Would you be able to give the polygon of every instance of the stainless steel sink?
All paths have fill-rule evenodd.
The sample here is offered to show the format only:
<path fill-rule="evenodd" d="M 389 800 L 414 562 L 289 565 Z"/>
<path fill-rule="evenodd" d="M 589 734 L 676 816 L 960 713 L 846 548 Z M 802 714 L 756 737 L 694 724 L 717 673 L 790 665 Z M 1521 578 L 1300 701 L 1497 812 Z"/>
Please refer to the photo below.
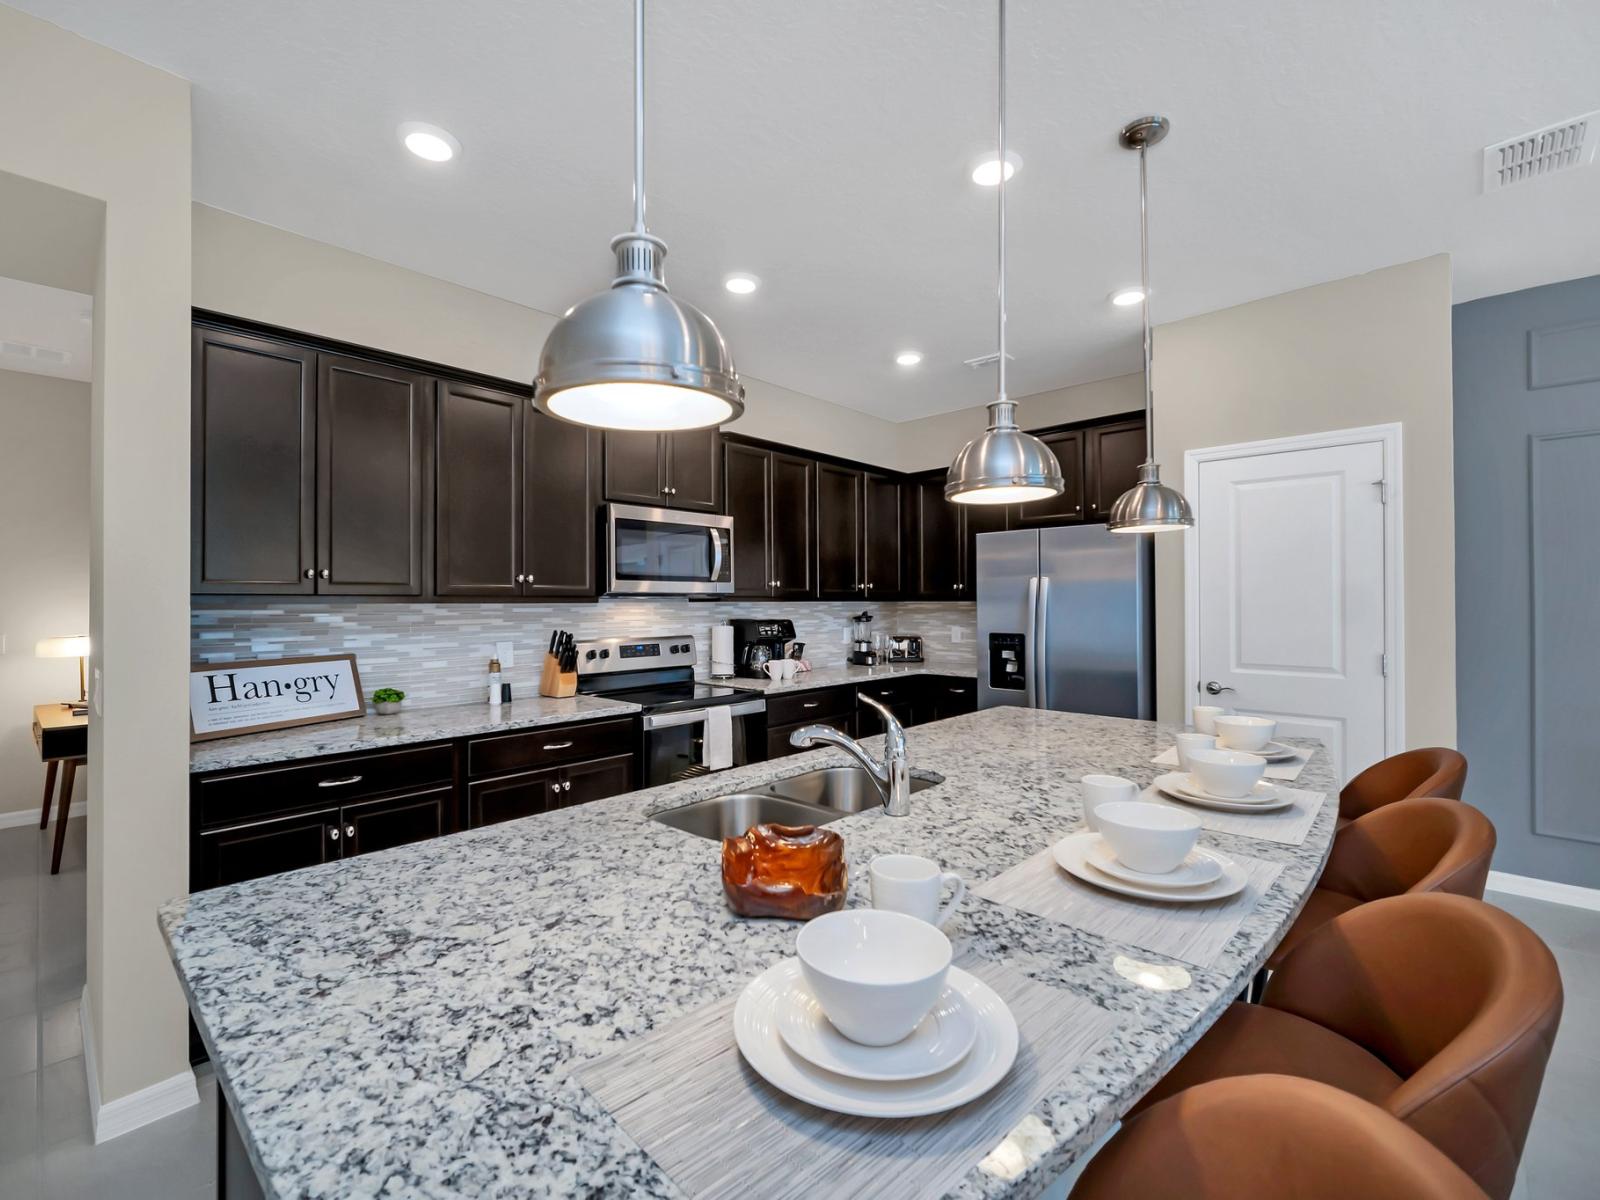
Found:
<path fill-rule="evenodd" d="M 682 807 L 655 814 L 653 820 L 702 837 L 715 840 L 741 836 L 754 824 L 773 823 L 791 826 L 820 825 L 842 818 L 846 810 L 821 807 L 791 798 L 772 794 L 744 792 L 707 799 Z"/>
<path fill-rule="evenodd" d="M 809 805 L 821 806 L 838 814 L 856 813 L 883 805 L 883 797 L 873 780 L 863 768 L 852 766 L 819 769 L 767 785 L 763 790 L 775 796 Z M 915 793 L 935 785 L 936 781 L 911 776 L 910 791 Z"/>

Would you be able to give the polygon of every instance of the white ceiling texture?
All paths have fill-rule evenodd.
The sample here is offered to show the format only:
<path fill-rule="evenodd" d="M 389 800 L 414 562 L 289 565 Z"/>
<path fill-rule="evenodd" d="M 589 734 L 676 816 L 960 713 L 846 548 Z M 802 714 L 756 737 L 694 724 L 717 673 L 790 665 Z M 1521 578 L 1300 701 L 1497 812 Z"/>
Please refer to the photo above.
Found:
<path fill-rule="evenodd" d="M 1444 251 L 1453 254 L 1457 301 L 1600 271 L 1600 165 L 1486 196 L 1479 183 L 1485 145 L 1600 107 L 1600 3 L 1587 0 L 1012 0 L 1011 142 L 1025 162 L 1012 187 L 1010 331 L 1016 396 L 1137 369 L 1137 309 L 1112 309 L 1107 293 L 1137 278 L 1136 162 L 1114 142 L 1121 124 L 1150 110 L 1170 116 L 1174 133 L 1151 155 L 1153 314 L 1158 323 Z M 960 365 L 993 349 L 994 192 L 970 183 L 970 166 L 994 140 L 995 6 L 986 0 L 654 0 L 649 9 L 650 225 L 669 242 L 668 282 L 718 320 L 744 372 L 894 420 L 984 403 L 992 376 Z M 193 80 L 196 200 L 554 313 L 610 281 L 607 241 L 630 219 L 631 6 L 627 0 L 273 0 L 7 0 L 73 31 Z M 409 119 L 445 126 L 464 147 L 455 163 L 431 167 L 401 150 L 395 128 Z M 731 271 L 754 272 L 764 284 L 755 296 L 730 297 L 720 282 Z M 894 353 L 909 346 L 927 355 L 915 370 L 894 366 Z"/>

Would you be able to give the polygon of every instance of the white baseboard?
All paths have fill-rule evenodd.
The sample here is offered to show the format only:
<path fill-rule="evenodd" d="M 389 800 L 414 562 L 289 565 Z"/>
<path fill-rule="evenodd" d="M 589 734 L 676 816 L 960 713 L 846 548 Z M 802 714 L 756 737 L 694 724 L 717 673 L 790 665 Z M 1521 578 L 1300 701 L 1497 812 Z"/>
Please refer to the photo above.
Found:
<path fill-rule="evenodd" d="M 98 1077 L 89 1007 L 89 991 L 85 986 L 80 1004 L 80 1022 L 91 1118 L 95 1143 L 100 1144 L 199 1103 L 198 1089 L 192 1071 L 187 1069 L 174 1076 L 118 1099 L 102 1103 L 99 1092 Z"/>
<path fill-rule="evenodd" d="M 1490 870 L 1486 890 L 1596 911 L 1600 911 L 1600 888 L 1592 888 Z"/>
<path fill-rule="evenodd" d="M 40 809 L 36 807 L 31 809 L 0 813 L 0 829 L 31 825 L 37 825 Z M 68 816 L 69 820 L 85 816 L 87 812 L 86 802 L 79 801 L 72 804 Z M 54 812 L 52 808 L 51 821 L 53 827 Z"/>

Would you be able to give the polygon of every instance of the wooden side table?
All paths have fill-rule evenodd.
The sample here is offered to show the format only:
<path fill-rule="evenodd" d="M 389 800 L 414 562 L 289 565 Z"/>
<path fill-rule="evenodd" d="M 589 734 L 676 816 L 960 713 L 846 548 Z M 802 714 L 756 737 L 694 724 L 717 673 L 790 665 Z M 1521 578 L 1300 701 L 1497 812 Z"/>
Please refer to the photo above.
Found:
<path fill-rule="evenodd" d="M 70 805 L 78 768 L 87 764 L 87 715 L 74 715 L 70 706 L 57 703 L 34 706 L 32 732 L 42 760 L 47 767 L 40 828 L 44 829 L 48 824 L 52 791 L 56 785 L 59 766 L 60 779 L 51 873 L 59 873 Z"/>

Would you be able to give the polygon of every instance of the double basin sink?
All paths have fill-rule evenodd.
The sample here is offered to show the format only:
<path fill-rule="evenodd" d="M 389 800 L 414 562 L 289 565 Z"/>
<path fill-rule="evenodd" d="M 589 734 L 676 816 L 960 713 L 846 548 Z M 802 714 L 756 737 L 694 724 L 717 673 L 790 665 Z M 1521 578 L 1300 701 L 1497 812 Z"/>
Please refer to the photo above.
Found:
<path fill-rule="evenodd" d="M 753 824 L 820 825 L 881 805 L 883 798 L 871 776 L 859 766 L 821 768 L 754 789 L 711 798 L 653 815 L 653 820 L 708 839 L 742 836 Z M 912 776 L 909 789 L 914 793 L 935 785 L 936 781 Z"/>

